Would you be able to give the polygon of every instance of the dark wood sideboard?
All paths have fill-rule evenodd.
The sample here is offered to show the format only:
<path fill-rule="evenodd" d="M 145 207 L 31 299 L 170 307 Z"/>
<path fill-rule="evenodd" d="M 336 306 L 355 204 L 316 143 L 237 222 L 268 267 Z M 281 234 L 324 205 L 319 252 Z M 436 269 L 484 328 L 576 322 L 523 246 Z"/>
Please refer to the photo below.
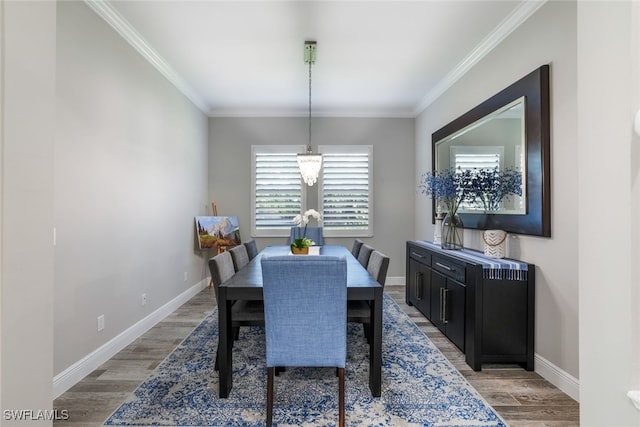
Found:
<path fill-rule="evenodd" d="M 466 249 L 462 251 L 444 250 L 430 242 L 422 241 L 406 241 L 406 303 L 415 307 L 454 343 L 465 355 L 466 362 L 474 371 L 480 371 L 483 363 L 519 363 L 528 371 L 534 370 L 534 325 L 535 291 L 535 265 L 513 260 L 498 260 L 485 256 L 480 252 Z"/>

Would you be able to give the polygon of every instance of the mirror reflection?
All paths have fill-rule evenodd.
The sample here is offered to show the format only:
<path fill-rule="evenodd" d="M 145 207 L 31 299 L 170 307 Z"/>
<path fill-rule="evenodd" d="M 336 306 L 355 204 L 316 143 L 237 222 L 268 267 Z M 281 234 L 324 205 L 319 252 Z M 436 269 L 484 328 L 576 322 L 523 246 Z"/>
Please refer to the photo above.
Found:
<path fill-rule="evenodd" d="M 435 151 L 436 155 L 436 169 L 440 170 L 452 168 L 458 170 L 477 169 L 492 170 L 497 169 L 502 172 L 510 170 L 526 174 L 525 151 L 525 141 L 524 96 L 512 102 L 436 143 Z M 491 209 L 491 213 L 522 215 L 526 214 L 526 191 L 524 187 L 526 180 L 522 180 L 522 196 L 512 195 L 503 199 L 498 205 Z M 460 204 L 459 213 L 486 213 L 488 209 L 480 203 L 466 201 Z"/>
<path fill-rule="evenodd" d="M 474 182 L 469 182 L 473 191 L 471 200 L 475 206 L 467 206 L 459 212 L 465 228 L 480 229 L 498 229 L 513 233 L 550 237 L 551 233 L 550 186 L 550 122 L 549 99 L 549 65 L 543 65 L 436 131 L 432 135 L 432 170 L 450 169 L 456 165 L 456 157 L 462 162 L 461 150 L 470 162 L 479 161 L 486 152 L 505 169 L 495 169 L 497 175 L 508 175 L 520 179 L 520 182 L 509 181 L 508 190 L 514 188 L 526 197 L 511 196 L 512 200 L 507 202 L 499 195 L 510 193 L 495 191 L 478 192 L 476 188 L 486 188 Z M 487 200 L 486 194 L 494 194 L 496 210 L 479 208 Z M 510 139 L 514 143 L 504 143 L 502 137 L 507 134 L 518 135 Z M 435 201 L 432 201 L 434 223 L 436 210 Z M 478 169 L 478 174 L 483 174 L 491 169 Z M 506 123 L 512 124 L 496 131 L 490 129 L 499 128 Z M 511 172 L 519 168 L 521 172 L 516 175 Z"/>

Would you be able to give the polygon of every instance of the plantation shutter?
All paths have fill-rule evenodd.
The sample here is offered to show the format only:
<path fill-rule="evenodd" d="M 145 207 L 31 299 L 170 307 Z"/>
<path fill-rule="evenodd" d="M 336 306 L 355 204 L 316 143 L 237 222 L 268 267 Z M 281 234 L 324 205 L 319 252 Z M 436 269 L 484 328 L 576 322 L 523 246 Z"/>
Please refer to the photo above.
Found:
<path fill-rule="evenodd" d="M 500 168 L 500 154 L 498 153 L 474 154 L 463 153 L 455 155 L 455 168 L 463 171 L 469 169 L 493 169 L 497 167 Z"/>
<path fill-rule="evenodd" d="M 302 182 L 298 168 L 296 156 L 298 152 L 304 151 L 304 147 L 292 146 L 252 146 L 254 167 L 253 171 L 253 185 L 254 195 L 252 199 L 253 209 L 253 236 L 272 236 L 289 235 L 293 217 L 301 212 L 304 198 Z"/>
<path fill-rule="evenodd" d="M 320 151 L 323 155 L 323 166 L 321 174 L 321 187 L 319 191 L 319 202 L 322 211 L 324 232 L 325 236 L 372 236 L 372 217 L 371 154 L 372 150 L 371 146 L 320 146 Z"/>

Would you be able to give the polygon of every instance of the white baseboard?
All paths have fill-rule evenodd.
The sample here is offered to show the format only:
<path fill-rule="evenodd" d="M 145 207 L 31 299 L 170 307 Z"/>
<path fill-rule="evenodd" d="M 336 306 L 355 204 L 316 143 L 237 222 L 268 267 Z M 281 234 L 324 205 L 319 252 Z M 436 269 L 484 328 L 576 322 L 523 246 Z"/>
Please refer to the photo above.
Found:
<path fill-rule="evenodd" d="M 575 400 L 579 402 L 580 393 L 579 380 L 536 353 L 534 357 L 535 372 L 561 390 Z"/>
<path fill-rule="evenodd" d="M 405 285 L 405 276 L 391 276 L 386 278 L 385 285 L 391 285 L 396 286 L 401 285 Z"/>
<path fill-rule="evenodd" d="M 153 312 L 89 354 L 73 364 L 53 378 L 53 393 L 54 399 L 58 397 L 94 370 L 111 358 L 116 354 L 174 311 L 198 293 L 208 285 L 209 279 L 206 278 L 191 287 L 175 298 Z"/>

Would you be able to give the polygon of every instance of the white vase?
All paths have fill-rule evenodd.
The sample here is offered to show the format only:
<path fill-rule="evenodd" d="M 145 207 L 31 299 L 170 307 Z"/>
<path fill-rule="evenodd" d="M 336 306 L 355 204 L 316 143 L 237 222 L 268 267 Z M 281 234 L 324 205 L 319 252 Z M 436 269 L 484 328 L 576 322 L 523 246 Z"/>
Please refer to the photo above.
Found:
<path fill-rule="evenodd" d="M 484 243 L 484 254 L 487 256 L 497 258 L 504 258 L 506 254 L 506 242 L 507 232 L 503 230 L 485 230 L 482 234 L 483 239 Z"/>
<path fill-rule="evenodd" d="M 444 216 L 440 214 L 438 214 L 435 219 L 435 224 L 433 242 L 435 244 L 441 244 L 442 240 L 442 221 Z"/>

